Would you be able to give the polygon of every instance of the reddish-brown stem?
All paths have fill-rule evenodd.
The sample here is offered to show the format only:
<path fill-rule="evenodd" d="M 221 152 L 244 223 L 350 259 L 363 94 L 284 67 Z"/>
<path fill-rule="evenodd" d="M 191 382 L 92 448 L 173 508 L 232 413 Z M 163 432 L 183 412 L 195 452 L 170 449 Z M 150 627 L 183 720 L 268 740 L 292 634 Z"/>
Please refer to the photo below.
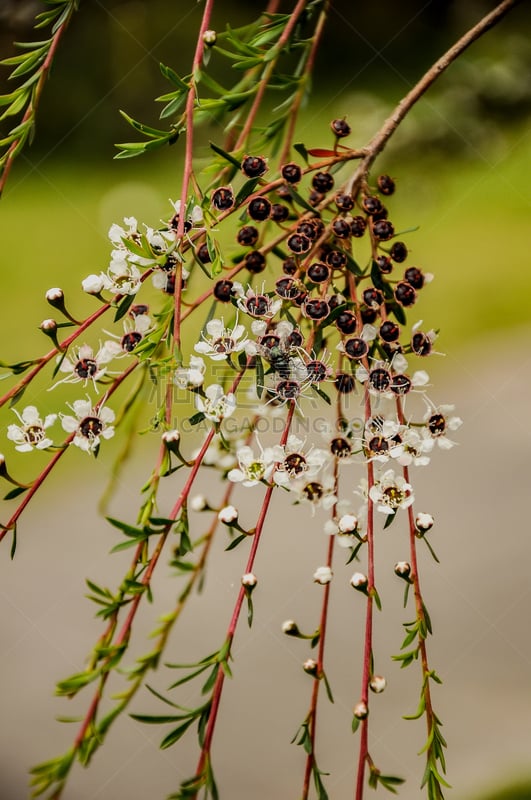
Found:
<path fill-rule="evenodd" d="M 522 0 L 505 0 L 494 9 L 469 30 L 436 61 L 411 90 L 399 103 L 367 146 L 367 155 L 360 163 L 350 182 L 350 191 L 364 180 L 376 158 L 383 150 L 396 129 L 422 96 L 448 67 L 475 41 L 495 25 L 513 8 Z"/>
<path fill-rule="evenodd" d="M 275 66 L 277 59 L 290 37 L 296 25 L 301 14 L 304 10 L 308 0 L 298 0 L 287 25 L 278 41 L 276 47 L 278 52 L 277 56 L 269 61 L 265 69 L 252 105 L 243 128 L 234 147 L 235 151 L 244 146 L 252 130 L 256 116 L 260 108 L 270 78 Z"/>
<path fill-rule="evenodd" d="M 196 777 L 202 776 L 205 765 L 209 757 L 224 684 L 225 673 L 220 664 L 212 693 L 211 705 L 203 743 L 196 770 Z M 271 484 L 266 491 L 257 521 L 250 552 L 244 573 L 252 573 L 264 525 L 275 485 Z M 225 642 L 226 646 L 226 658 L 230 658 L 230 652 L 246 593 L 245 587 L 241 585 L 227 631 Z M 294 414 L 295 406 L 292 401 L 289 407 L 283 432 L 280 441 L 281 446 L 286 443 Z"/>
<path fill-rule="evenodd" d="M 177 242 L 183 239 L 189 188 L 193 170 L 193 154 L 194 132 L 193 116 L 196 97 L 196 73 L 201 66 L 205 44 L 202 36 L 209 27 L 214 0 L 206 0 L 192 65 L 192 75 L 185 108 L 186 131 L 185 157 L 184 162 L 179 215 L 176 233 Z M 181 312 L 182 278 L 182 264 L 179 260 L 176 268 L 174 316 L 174 346 L 179 359 L 181 359 Z"/>
<path fill-rule="evenodd" d="M 52 35 L 52 42 L 41 68 L 39 77 L 32 92 L 31 99 L 19 125 L 23 125 L 27 122 L 36 114 L 41 95 L 58 46 L 63 34 L 66 29 L 72 15 L 74 9 L 73 5 L 62 23 Z M 4 166 L 0 173 L 0 198 L 2 194 L 10 171 L 15 159 L 20 142 L 22 137 L 19 138 L 12 142 L 7 152 Z"/>
<path fill-rule="evenodd" d="M 305 770 L 302 796 L 302 800 L 307 800 L 310 788 L 312 771 L 315 766 L 315 744 L 317 725 L 317 709 L 320 684 L 324 669 L 324 659 L 326 635 L 328 618 L 328 610 L 331 584 L 330 582 L 324 585 L 319 628 L 319 640 L 317 658 L 317 676 L 313 682 L 312 693 L 308 717 L 311 748 L 307 756 Z M 335 537 L 330 535 L 327 550 L 326 566 L 332 568 Z M 335 492 L 337 497 L 337 492 L 339 473 L 337 458 L 334 464 Z M 335 503 L 331 517 L 335 517 L 336 511 Z"/>
<path fill-rule="evenodd" d="M 312 43 L 305 66 L 303 84 L 298 91 L 291 109 L 287 128 L 284 139 L 284 143 L 279 161 L 280 166 L 288 160 L 300 108 L 306 89 L 306 82 L 310 77 L 312 73 L 317 53 L 326 21 L 329 3 L 326 1 L 321 12 L 315 30 Z"/>

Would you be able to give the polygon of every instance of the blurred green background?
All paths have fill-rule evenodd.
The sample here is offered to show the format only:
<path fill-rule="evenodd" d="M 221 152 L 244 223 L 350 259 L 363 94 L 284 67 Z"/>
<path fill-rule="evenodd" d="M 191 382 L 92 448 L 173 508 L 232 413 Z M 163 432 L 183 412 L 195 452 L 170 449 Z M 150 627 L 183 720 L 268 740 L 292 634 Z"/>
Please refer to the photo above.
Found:
<path fill-rule="evenodd" d="M 64 288 L 73 314 L 83 316 L 95 306 L 79 290 L 82 277 L 107 268 L 109 253 L 107 233 L 110 224 L 132 214 L 152 226 L 168 215 L 168 198 L 176 199 L 180 191 L 181 145 L 155 155 L 127 161 L 113 161 L 115 142 L 134 139 L 118 112 L 119 108 L 150 124 L 157 124 L 156 96 L 168 90 L 158 67 L 160 61 L 186 73 L 202 4 L 131 0 L 82 2 L 62 45 L 42 102 L 35 143 L 17 161 L 0 204 L 0 260 L 4 306 L 0 321 L 0 358 L 7 361 L 36 355 L 44 346 L 38 323 L 52 314 L 43 297 L 50 285 Z M 394 175 L 399 189 L 389 205 L 397 230 L 420 226 L 417 232 L 405 235 L 413 262 L 436 276 L 418 303 L 418 316 L 442 331 L 437 348 L 453 357 L 430 361 L 430 372 L 452 372 L 455 354 L 465 351 L 488 364 L 491 344 L 526 347 L 521 335 L 528 333 L 531 273 L 527 246 L 530 228 L 531 140 L 530 132 L 531 92 L 530 4 L 523 3 L 500 26 L 471 48 L 414 109 L 378 163 L 378 169 Z M 344 0 L 334 4 L 325 48 L 316 66 L 313 98 L 301 117 L 297 138 L 309 146 L 329 146 L 329 120 L 346 115 L 353 130 L 350 142 L 362 146 L 428 65 L 493 4 L 482 2 L 388 2 L 357 4 Z M 11 41 L 32 39 L 31 18 L 42 4 L 20 0 L 0 2 L 0 45 L 4 56 L 11 54 Z M 247 21 L 254 9 L 244 1 L 218 4 L 216 24 L 221 27 L 227 18 L 234 25 Z M 529 800 L 531 783 L 490 793 L 478 776 L 478 800 Z M 203 130 L 200 151 L 208 157 L 207 140 L 221 136 L 218 130 Z"/>

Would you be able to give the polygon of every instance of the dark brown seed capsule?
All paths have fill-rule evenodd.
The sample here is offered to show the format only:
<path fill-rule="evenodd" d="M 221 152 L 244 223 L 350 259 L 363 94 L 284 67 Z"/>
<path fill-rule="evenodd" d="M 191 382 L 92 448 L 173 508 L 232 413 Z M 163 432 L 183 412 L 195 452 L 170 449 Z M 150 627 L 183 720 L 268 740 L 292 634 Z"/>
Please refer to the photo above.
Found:
<path fill-rule="evenodd" d="M 382 274 L 388 274 L 392 272 L 393 266 L 391 260 L 388 256 L 382 255 L 376 258 L 376 263 L 379 269 Z"/>
<path fill-rule="evenodd" d="M 353 391 L 355 387 L 355 380 L 353 376 L 347 373 L 341 373 L 343 372 L 337 374 L 334 383 L 336 390 L 341 394 L 347 394 Z"/>
<path fill-rule="evenodd" d="M 334 184 L 334 179 L 330 172 L 317 172 L 312 178 L 312 187 L 318 192 L 322 194 L 329 191 L 333 188 Z"/>
<path fill-rule="evenodd" d="M 393 243 L 390 252 L 390 258 L 397 263 L 401 263 L 405 261 L 407 257 L 408 253 L 408 249 L 404 242 L 398 241 Z"/>
<path fill-rule="evenodd" d="M 350 211 L 354 206 L 354 198 L 349 194 L 342 192 L 338 192 L 335 197 L 334 201 L 338 209 L 342 211 Z"/>
<path fill-rule="evenodd" d="M 357 215 L 352 218 L 350 223 L 352 236 L 356 238 L 362 237 L 365 232 L 366 228 L 366 221 L 364 217 Z"/>
<path fill-rule="evenodd" d="M 395 183 L 393 179 L 388 175 L 384 174 L 385 175 L 380 175 L 377 179 L 378 188 L 381 193 L 385 195 L 392 195 L 395 190 Z"/>
<path fill-rule="evenodd" d="M 379 330 L 379 335 L 382 340 L 386 342 L 394 342 L 399 338 L 400 334 L 400 329 L 397 324 L 390 320 L 385 320 L 382 324 Z"/>
<path fill-rule="evenodd" d="M 199 247 L 196 254 L 199 261 L 204 264 L 210 263 L 211 259 L 209 249 L 207 244 L 203 242 Z"/>
<path fill-rule="evenodd" d="M 254 226 L 246 225 L 239 229 L 237 236 L 237 240 L 240 245 L 247 246 L 253 246 L 257 242 L 259 237 L 259 233 L 258 229 Z"/>
<path fill-rule="evenodd" d="M 291 347 L 301 347 L 304 341 L 304 338 L 302 334 L 298 329 L 294 329 L 289 335 L 286 340 L 286 343 Z"/>
<path fill-rule="evenodd" d="M 336 327 L 343 333 L 347 335 L 355 332 L 357 326 L 357 322 L 356 317 L 352 312 L 348 311 L 344 311 L 338 315 L 335 321 Z"/>
<path fill-rule="evenodd" d="M 250 217 L 255 220 L 262 221 L 266 219 L 270 216 L 271 208 L 271 203 L 266 197 L 261 196 L 254 198 L 249 202 L 247 210 Z"/>
<path fill-rule="evenodd" d="M 149 306 L 146 304 L 135 304 L 130 308 L 129 315 L 134 318 L 138 316 L 144 315 L 149 312 Z"/>
<path fill-rule="evenodd" d="M 247 254 L 245 258 L 245 267 L 253 274 L 257 274 L 261 272 L 265 269 L 266 265 L 266 258 L 258 249 Z"/>
<path fill-rule="evenodd" d="M 286 245 L 290 251 L 296 254 L 301 254 L 305 253 L 309 251 L 311 247 L 311 241 L 308 237 L 303 235 L 299 233 L 295 233 L 290 236 L 287 240 Z"/>
<path fill-rule="evenodd" d="M 337 436 L 331 440 L 329 445 L 331 454 L 339 458 L 346 458 L 351 454 L 352 450 L 351 446 L 347 439 Z"/>
<path fill-rule="evenodd" d="M 360 309 L 361 317 L 363 324 L 372 324 L 376 319 L 378 315 L 378 310 L 370 306 L 362 305 Z"/>
<path fill-rule="evenodd" d="M 325 363 L 321 361 L 317 360 L 312 360 L 306 364 L 306 370 L 308 379 L 313 383 L 318 383 L 324 381 L 327 377 L 329 372 L 327 367 Z"/>
<path fill-rule="evenodd" d="M 268 313 L 270 306 L 268 297 L 264 295 L 253 295 L 247 299 L 246 304 L 247 311 L 253 316 L 258 317 L 263 316 Z"/>
<path fill-rule="evenodd" d="M 230 187 L 220 187 L 212 192 L 211 201 L 212 205 L 218 210 L 222 211 L 231 209 L 234 204 L 234 193 Z"/>
<path fill-rule="evenodd" d="M 216 299 L 222 302 L 229 302 L 232 296 L 233 282 L 229 280 L 220 280 L 214 285 L 213 294 Z"/>
<path fill-rule="evenodd" d="M 394 292 L 395 298 L 399 304 L 405 307 L 411 306 L 416 302 L 417 294 L 413 286 L 409 282 L 401 281 L 396 286 Z"/>
<path fill-rule="evenodd" d="M 331 128 L 333 132 L 337 138 L 343 138 L 347 136 L 351 133 L 351 128 L 345 119 L 334 119 L 330 124 Z"/>
<path fill-rule="evenodd" d="M 311 206 L 314 207 L 318 206 L 324 198 L 324 195 L 313 188 L 309 193 L 308 197 L 308 201 Z"/>
<path fill-rule="evenodd" d="M 412 386 L 412 381 L 407 375 L 403 374 L 398 374 L 393 376 L 390 387 L 391 391 L 395 394 L 400 396 L 407 394 L 411 390 Z"/>
<path fill-rule="evenodd" d="M 292 300 L 297 298 L 301 291 L 301 286 L 300 282 L 290 277 L 285 277 L 277 280 L 275 284 L 275 291 L 277 295 L 283 299 Z"/>
<path fill-rule="evenodd" d="M 363 358 L 368 354 L 369 348 L 366 341 L 358 337 L 354 337 L 347 339 L 344 343 L 345 354 L 350 358 L 354 360 L 359 360 Z"/>
<path fill-rule="evenodd" d="M 371 287 L 363 291 L 363 300 L 366 305 L 370 307 L 378 309 L 382 305 L 383 301 L 383 295 L 381 291 L 377 289 Z"/>
<path fill-rule="evenodd" d="M 307 220 L 300 223 L 297 227 L 296 232 L 305 236 L 312 241 L 316 239 L 317 235 L 317 229 L 315 225 L 311 220 Z"/>
<path fill-rule="evenodd" d="M 298 267 L 296 262 L 294 258 L 289 257 L 282 262 L 282 268 L 283 272 L 287 275 L 294 275 L 297 271 Z"/>
<path fill-rule="evenodd" d="M 362 198 L 362 208 L 367 214 L 372 215 L 379 214 L 382 210 L 383 206 L 379 198 L 375 196 L 367 195 Z"/>
<path fill-rule="evenodd" d="M 405 272 L 404 276 L 404 280 L 408 282 L 414 289 L 420 289 L 423 287 L 425 279 L 423 274 L 421 270 L 415 267 L 409 267 Z"/>
<path fill-rule="evenodd" d="M 308 319 L 319 320 L 325 319 L 329 315 L 330 311 L 329 305 L 327 301 L 319 298 L 313 298 L 311 299 L 306 299 L 303 305 L 303 313 Z"/>
<path fill-rule="evenodd" d="M 381 241 L 385 241 L 393 237 L 394 233 L 394 226 L 389 220 L 385 219 L 379 219 L 374 221 L 372 227 L 373 234 L 376 239 Z"/>
<path fill-rule="evenodd" d="M 339 238 L 349 238 L 351 235 L 351 227 L 349 223 L 345 218 L 341 217 L 336 217 L 331 223 L 331 227 L 333 234 Z"/>
<path fill-rule="evenodd" d="M 342 251 L 338 250 L 332 250 L 327 253 L 326 258 L 326 263 L 334 269 L 341 269 L 345 267 L 347 263 L 347 258 L 346 254 Z"/>
<path fill-rule="evenodd" d="M 429 355 L 432 349 L 432 344 L 431 340 L 428 335 L 422 332 L 418 331 L 414 333 L 411 342 L 411 348 L 414 353 L 419 356 L 425 356 Z"/>
<path fill-rule="evenodd" d="M 331 270 L 329 266 L 321 262 L 316 262 L 308 267 L 307 272 L 307 276 L 312 282 L 317 284 L 325 281 L 329 279 L 331 274 Z"/>
<path fill-rule="evenodd" d="M 290 210 L 286 205 L 279 203 L 274 203 L 271 207 L 271 211 L 270 216 L 271 220 L 279 223 L 284 221 L 289 218 Z"/>
<path fill-rule="evenodd" d="M 371 387 L 379 392 L 384 392 L 389 389 L 391 382 L 391 375 L 388 370 L 378 367 L 370 371 L 368 380 Z"/>
<path fill-rule="evenodd" d="M 263 157 L 251 156 L 247 156 L 242 160 L 241 169 L 244 174 L 245 175 L 250 178 L 256 178 L 262 176 L 267 170 L 267 162 Z"/>
<path fill-rule="evenodd" d="M 130 353 L 143 338 L 141 333 L 137 331 L 130 331 L 123 336 L 121 340 L 121 344 L 122 350 Z"/>
<path fill-rule="evenodd" d="M 286 164 L 281 167 L 281 174 L 284 180 L 291 184 L 295 184 L 301 181 L 302 175 L 302 171 L 300 166 L 295 163 L 291 162 Z"/>

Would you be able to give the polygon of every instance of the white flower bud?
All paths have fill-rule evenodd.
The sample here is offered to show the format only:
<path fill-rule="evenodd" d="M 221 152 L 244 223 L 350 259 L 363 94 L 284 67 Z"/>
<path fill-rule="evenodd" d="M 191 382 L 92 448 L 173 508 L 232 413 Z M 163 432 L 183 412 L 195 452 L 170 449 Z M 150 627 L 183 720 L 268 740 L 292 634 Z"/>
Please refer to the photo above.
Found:
<path fill-rule="evenodd" d="M 318 583 L 322 585 L 328 584 L 332 580 L 333 574 L 331 568 L 327 566 L 318 567 L 314 574 L 313 578 L 314 582 Z"/>
<path fill-rule="evenodd" d="M 371 690 L 375 693 L 379 693 L 383 692 L 386 686 L 386 679 L 382 676 L 378 675 L 374 675 L 370 681 L 369 685 Z"/>
<path fill-rule="evenodd" d="M 53 303 L 64 299 L 64 294 L 61 288 L 54 287 L 47 290 L 45 297 L 48 302 Z"/>
<path fill-rule="evenodd" d="M 339 531 L 342 533 L 351 533 L 357 529 L 358 525 L 358 520 L 356 516 L 352 514 L 345 514 L 339 519 L 338 524 Z"/>
<path fill-rule="evenodd" d="M 169 431 L 165 431 L 162 435 L 162 439 L 164 443 L 169 444 L 169 443 L 178 442 L 180 439 L 180 432 L 176 429 L 174 429 Z"/>
<path fill-rule="evenodd" d="M 368 708 L 365 702 L 359 702 L 353 709 L 354 716 L 358 719 L 362 720 L 367 718 L 368 714 Z"/>
<path fill-rule="evenodd" d="M 304 671 L 312 676 L 317 677 L 318 675 L 318 664 L 316 660 L 309 658 L 304 662 L 303 667 Z"/>
<path fill-rule="evenodd" d="M 405 561 L 401 561 L 396 563 L 394 569 L 395 573 L 398 577 L 408 580 L 411 572 L 411 565 Z"/>
<path fill-rule="evenodd" d="M 209 505 L 204 495 L 200 494 L 197 494 L 190 499 L 189 504 L 190 509 L 196 512 L 200 512 L 208 509 Z"/>
<path fill-rule="evenodd" d="M 350 582 L 351 586 L 356 589 L 363 592 L 367 590 L 368 583 L 368 579 L 366 575 L 359 572 L 357 572 L 352 575 Z"/>
<path fill-rule="evenodd" d="M 415 522 L 416 527 L 419 532 L 424 533 L 428 532 L 432 528 L 434 523 L 434 519 L 432 515 L 428 513 L 419 512 L 416 517 Z"/>
<path fill-rule="evenodd" d="M 217 35 L 216 31 L 208 29 L 203 34 L 203 41 L 207 47 L 212 47 L 216 43 L 217 39 Z"/>
<path fill-rule="evenodd" d="M 85 292 L 89 294 L 97 295 L 102 291 L 104 287 L 104 283 L 102 277 L 94 274 L 91 274 L 85 278 L 82 282 L 82 287 Z"/>
<path fill-rule="evenodd" d="M 238 520 L 239 513 L 237 509 L 232 505 L 228 505 L 221 509 L 218 514 L 218 520 L 223 523 L 230 525 Z"/>
<path fill-rule="evenodd" d="M 46 319 L 42 321 L 40 326 L 41 330 L 46 333 L 54 333 L 57 329 L 57 322 L 53 319 Z"/>
<path fill-rule="evenodd" d="M 282 632 L 287 635 L 292 636 L 299 636 L 300 632 L 297 623 L 293 620 L 285 620 L 282 625 Z"/>
<path fill-rule="evenodd" d="M 248 589 L 254 589 L 258 582 L 256 576 L 252 573 L 245 573 L 241 579 L 242 586 Z"/>

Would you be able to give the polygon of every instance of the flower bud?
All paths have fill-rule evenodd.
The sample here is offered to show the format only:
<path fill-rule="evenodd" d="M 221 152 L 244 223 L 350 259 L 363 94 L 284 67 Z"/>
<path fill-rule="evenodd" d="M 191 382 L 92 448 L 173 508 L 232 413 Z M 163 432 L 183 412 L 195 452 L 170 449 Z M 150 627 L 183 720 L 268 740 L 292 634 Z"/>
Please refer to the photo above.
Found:
<path fill-rule="evenodd" d="M 345 514 L 339 519 L 338 524 L 339 531 L 342 533 L 351 533 L 357 530 L 358 526 L 358 520 L 356 516 L 351 514 Z"/>
<path fill-rule="evenodd" d="M 241 581 L 242 585 L 246 590 L 249 593 L 254 589 L 258 582 L 256 576 L 252 573 L 246 573 L 242 576 Z"/>
<path fill-rule="evenodd" d="M 368 714 L 368 708 L 366 702 L 360 701 L 362 702 L 357 703 L 353 710 L 354 715 L 358 720 L 362 720 L 367 718 Z"/>
<path fill-rule="evenodd" d="M 368 580 L 367 575 L 357 572 L 352 575 L 350 582 L 351 586 L 357 590 L 367 594 Z"/>
<path fill-rule="evenodd" d="M 64 294 L 61 288 L 55 288 L 57 287 L 48 289 L 45 295 L 47 301 L 53 306 L 60 307 L 60 305 L 64 300 Z"/>
<path fill-rule="evenodd" d="M 216 44 L 217 38 L 217 34 L 215 30 L 209 30 L 204 31 L 202 39 L 204 43 L 207 47 L 211 47 Z"/>
<path fill-rule="evenodd" d="M 395 564 L 394 570 L 396 575 L 401 578 L 405 580 L 409 581 L 410 576 L 411 572 L 411 566 L 408 562 L 404 561 L 400 561 Z"/>
<path fill-rule="evenodd" d="M 318 664 L 316 660 L 309 658 L 304 662 L 303 667 L 304 671 L 308 674 L 314 677 L 318 677 Z"/>
<path fill-rule="evenodd" d="M 87 293 L 95 296 L 99 296 L 104 287 L 104 283 L 100 275 L 91 274 L 85 278 L 82 282 L 82 289 Z"/>
<path fill-rule="evenodd" d="M 218 514 L 218 520 L 223 523 L 227 525 L 231 525 L 236 522 L 237 522 L 239 514 L 238 510 L 232 505 L 228 505 L 221 509 Z"/>
<path fill-rule="evenodd" d="M 207 511 L 210 507 L 204 495 L 200 494 L 197 494 L 190 499 L 189 504 L 190 509 L 196 512 Z"/>
<path fill-rule="evenodd" d="M 282 631 L 285 635 L 297 637 L 300 635 L 300 630 L 297 624 L 294 620 L 285 620 L 282 625 Z"/>
<path fill-rule="evenodd" d="M 318 567 L 314 574 L 313 578 L 314 582 L 324 585 L 328 584 L 332 579 L 333 573 L 330 567 L 326 566 Z"/>
<path fill-rule="evenodd" d="M 432 515 L 428 513 L 419 512 L 416 517 L 415 522 L 416 527 L 418 532 L 422 535 L 429 531 L 433 527 L 434 519 Z"/>
<path fill-rule="evenodd" d="M 49 318 L 51 319 L 46 319 L 41 322 L 40 327 L 41 331 L 51 339 L 57 349 L 60 350 L 61 346 L 57 338 L 58 326 L 57 322 L 53 319 Z"/>
<path fill-rule="evenodd" d="M 370 689 L 375 693 L 379 693 L 383 692 L 386 686 L 386 679 L 382 676 L 378 675 L 374 675 L 371 679 L 369 685 Z"/>

